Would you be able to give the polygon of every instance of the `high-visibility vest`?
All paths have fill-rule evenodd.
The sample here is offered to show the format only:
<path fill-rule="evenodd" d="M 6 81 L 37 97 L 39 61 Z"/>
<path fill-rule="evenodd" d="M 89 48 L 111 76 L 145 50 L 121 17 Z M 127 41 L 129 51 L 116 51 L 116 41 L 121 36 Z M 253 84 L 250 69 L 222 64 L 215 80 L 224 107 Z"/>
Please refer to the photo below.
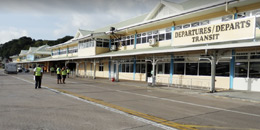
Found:
<path fill-rule="evenodd" d="M 35 76 L 41 76 L 41 72 L 42 68 L 40 67 L 36 67 Z"/>
<path fill-rule="evenodd" d="M 70 69 L 67 69 L 67 73 L 70 73 Z"/>
<path fill-rule="evenodd" d="M 67 75 L 67 74 L 66 70 L 64 70 L 60 73 L 62 73 L 62 75 Z"/>
<path fill-rule="evenodd" d="M 50 71 L 54 71 L 54 68 L 52 67 L 51 66 Z"/>
<path fill-rule="evenodd" d="M 61 71 L 60 68 L 57 68 L 56 72 L 57 70 L 57 74 L 61 74 L 60 71 Z"/>

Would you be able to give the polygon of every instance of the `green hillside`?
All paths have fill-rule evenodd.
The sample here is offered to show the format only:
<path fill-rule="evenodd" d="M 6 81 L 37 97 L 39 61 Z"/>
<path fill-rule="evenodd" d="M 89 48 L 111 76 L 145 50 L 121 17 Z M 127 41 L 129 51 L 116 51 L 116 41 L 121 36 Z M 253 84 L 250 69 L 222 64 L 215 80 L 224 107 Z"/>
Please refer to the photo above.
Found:
<path fill-rule="evenodd" d="M 47 45 L 51 46 L 66 42 L 67 41 L 73 38 L 72 36 L 65 36 L 65 37 L 55 40 L 35 40 L 29 37 L 20 37 L 22 38 L 12 40 L 3 44 L 0 48 L 0 57 L 5 58 L 9 58 L 9 56 L 17 55 L 19 54 L 21 50 L 28 50 L 30 46 L 31 47 L 37 47 L 48 44 Z"/>

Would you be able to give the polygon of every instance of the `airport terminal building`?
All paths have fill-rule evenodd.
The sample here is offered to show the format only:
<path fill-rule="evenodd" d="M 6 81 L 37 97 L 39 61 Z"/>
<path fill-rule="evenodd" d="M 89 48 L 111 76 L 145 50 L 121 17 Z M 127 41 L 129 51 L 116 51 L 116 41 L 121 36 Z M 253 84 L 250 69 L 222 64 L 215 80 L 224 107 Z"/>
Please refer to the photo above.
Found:
<path fill-rule="evenodd" d="M 57 65 L 67 66 L 74 70 L 77 76 L 83 77 L 115 79 L 117 81 L 121 80 L 148 81 L 154 84 L 162 84 L 179 87 L 198 87 L 207 88 L 228 89 L 254 91 L 260 91 L 260 0 L 188 0 L 182 3 L 175 3 L 162 0 L 148 13 L 131 19 L 110 25 L 94 30 L 78 30 L 74 38 L 64 43 L 49 47 L 47 48 L 52 52 L 50 57 L 36 59 L 32 61 L 19 62 L 22 64 L 37 63 L 43 63 L 49 67 Z"/>

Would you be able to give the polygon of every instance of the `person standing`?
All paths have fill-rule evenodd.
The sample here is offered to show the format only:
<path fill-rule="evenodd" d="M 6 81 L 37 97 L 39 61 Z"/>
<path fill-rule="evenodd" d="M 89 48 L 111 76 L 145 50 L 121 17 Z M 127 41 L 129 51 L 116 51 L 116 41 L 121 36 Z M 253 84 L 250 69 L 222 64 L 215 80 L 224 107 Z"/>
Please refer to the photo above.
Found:
<path fill-rule="evenodd" d="M 64 66 L 61 71 L 62 74 L 63 84 L 65 84 L 66 74 L 67 76 L 67 71 Z"/>
<path fill-rule="evenodd" d="M 47 67 L 45 66 L 43 68 L 45 73 L 46 71 L 47 73 Z"/>
<path fill-rule="evenodd" d="M 37 66 L 34 70 L 35 82 L 35 89 L 40 88 L 41 88 L 41 82 L 43 74 L 43 70 L 40 66 L 39 64 L 38 67 Z"/>
<path fill-rule="evenodd" d="M 61 70 L 58 65 L 56 72 L 57 72 L 57 84 L 61 83 Z"/>
<path fill-rule="evenodd" d="M 51 73 L 52 76 L 53 74 L 55 69 L 53 68 L 55 67 L 51 67 L 50 69 Z"/>
<path fill-rule="evenodd" d="M 67 75 L 69 79 L 70 70 L 71 69 L 67 68 Z"/>

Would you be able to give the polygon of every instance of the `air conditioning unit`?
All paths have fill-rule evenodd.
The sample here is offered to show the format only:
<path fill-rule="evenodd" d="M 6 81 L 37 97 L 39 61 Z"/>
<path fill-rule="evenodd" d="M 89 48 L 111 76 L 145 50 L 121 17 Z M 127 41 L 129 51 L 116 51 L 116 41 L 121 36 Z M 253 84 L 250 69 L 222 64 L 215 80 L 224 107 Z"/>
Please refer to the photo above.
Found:
<path fill-rule="evenodd" d="M 115 45 L 111 45 L 110 51 L 111 50 L 112 51 L 116 51 L 117 50 L 117 46 Z"/>
<path fill-rule="evenodd" d="M 156 45 L 157 44 L 157 40 L 154 38 L 150 39 L 149 40 L 149 45 L 152 46 Z"/>

